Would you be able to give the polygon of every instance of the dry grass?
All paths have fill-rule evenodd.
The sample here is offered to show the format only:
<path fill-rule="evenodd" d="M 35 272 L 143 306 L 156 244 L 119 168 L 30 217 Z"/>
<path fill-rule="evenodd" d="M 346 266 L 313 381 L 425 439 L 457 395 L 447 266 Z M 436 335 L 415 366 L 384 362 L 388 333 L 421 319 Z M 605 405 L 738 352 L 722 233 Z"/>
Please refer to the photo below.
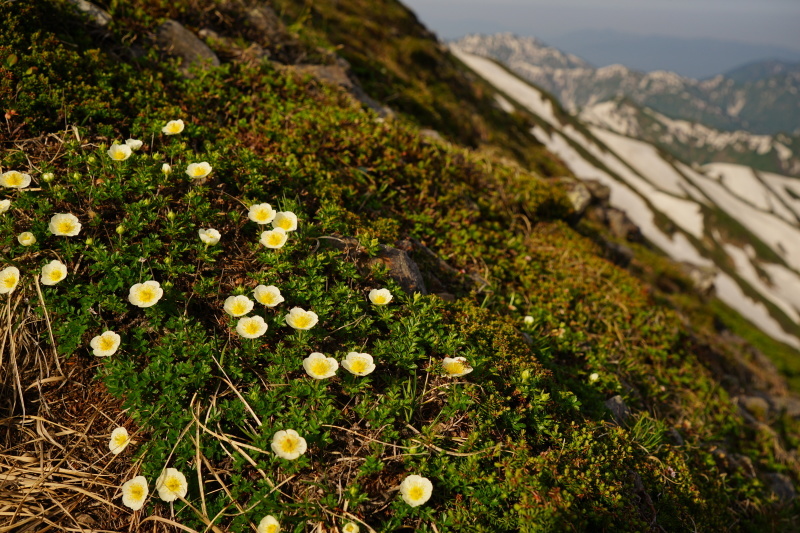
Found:
<path fill-rule="evenodd" d="M 33 312 L 33 307 L 40 303 L 45 306 L 36 280 L 33 287 L 19 287 L 10 296 L 5 296 L 0 331 L 0 413 L 2 424 L 0 431 L 0 532 L 55 531 L 97 532 L 130 530 L 135 527 L 129 512 L 113 501 L 119 496 L 118 486 L 138 467 L 110 454 L 108 447 L 110 432 L 119 425 L 134 429 L 118 404 L 105 390 L 102 384 L 94 380 L 95 365 L 88 354 L 75 354 L 68 358 L 58 355 L 53 346 L 42 343 L 41 339 L 51 338 L 48 315 L 40 316 Z"/>

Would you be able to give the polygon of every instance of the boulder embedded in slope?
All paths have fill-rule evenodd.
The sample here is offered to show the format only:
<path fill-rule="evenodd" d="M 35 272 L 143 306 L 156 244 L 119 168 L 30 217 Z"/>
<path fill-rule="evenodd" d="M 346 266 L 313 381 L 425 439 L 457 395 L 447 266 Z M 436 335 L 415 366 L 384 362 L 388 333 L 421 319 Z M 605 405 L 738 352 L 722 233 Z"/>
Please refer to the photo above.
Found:
<path fill-rule="evenodd" d="M 159 47 L 166 53 L 181 60 L 181 71 L 187 76 L 191 67 L 198 67 L 205 68 L 221 65 L 217 55 L 202 41 L 196 35 L 175 20 L 169 19 L 156 29 L 156 37 Z"/>

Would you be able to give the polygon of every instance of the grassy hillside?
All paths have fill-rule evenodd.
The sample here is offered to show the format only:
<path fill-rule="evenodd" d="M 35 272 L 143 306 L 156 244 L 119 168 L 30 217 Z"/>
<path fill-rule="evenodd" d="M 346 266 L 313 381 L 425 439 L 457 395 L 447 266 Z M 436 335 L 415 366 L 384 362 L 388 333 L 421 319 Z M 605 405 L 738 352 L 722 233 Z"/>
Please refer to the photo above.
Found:
<path fill-rule="evenodd" d="M 2 189 L 11 207 L 0 217 L 3 265 L 20 271 L 0 273 L 5 308 L 0 379 L 4 401 L 2 530 L 114 530 L 253 531 L 270 515 L 287 531 L 352 531 L 350 521 L 365 531 L 503 531 L 788 530 L 796 526 L 797 504 L 776 497 L 775 479 L 798 481 L 796 421 L 768 410 L 744 417 L 728 393 L 733 386 L 709 364 L 727 356 L 687 327 L 684 318 L 647 285 L 602 258 L 602 249 L 568 225 L 572 213 L 563 191 L 545 177 L 562 169 L 538 147 L 525 169 L 455 145 L 425 140 L 411 120 L 383 121 L 337 90 L 277 63 L 224 55 L 221 66 L 186 77 L 157 51 L 150 37 L 166 15 L 176 17 L 195 32 L 207 26 L 242 49 L 257 39 L 244 21 L 250 5 L 199 1 L 104 3 L 113 20 L 104 30 L 93 27 L 66 2 L 33 1 L 0 5 L 0 99 L 5 115 L 1 168 L 31 174 L 29 187 Z M 253 340 L 242 336 L 224 304 L 231 295 L 252 296 L 257 285 L 275 285 L 286 300 L 272 308 L 256 303 L 249 315 L 263 319 L 267 332 Z M 262 203 L 297 215 L 298 225 L 279 249 L 262 245 L 264 226 L 247 217 L 251 206 Z M 315 351 L 343 362 L 349 352 L 372 354 L 376 370 L 361 377 L 340 366 L 334 376 L 315 380 L 305 360 Z M 386 246 L 409 248 L 432 294 L 407 294 L 393 274 Z M 288 36 L 281 44 L 259 43 L 276 58 L 330 61 L 312 42 Z M 187 493 L 169 504 L 158 497 L 157 478 L 169 467 L 184 473 Z M 277 432 L 292 429 L 307 442 L 307 450 L 290 460 L 275 453 Z M 432 484 L 431 498 L 417 507 L 420 495 L 399 494 L 408 475 L 425 476 Z M 111 356 L 94 356 L 91 341 L 107 330 L 120 335 L 120 347 Z M 286 316 L 295 306 L 316 313 L 320 321 L 309 330 L 294 329 Z M 140 510 L 130 509 L 131 485 L 122 484 L 142 475 L 150 491 Z M 108 445 L 116 427 L 125 427 L 134 441 L 116 455 Z M 144 144 L 121 161 L 110 157 L 110 148 L 131 138 Z M 145 308 L 134 287 L 149 280 L 161 284 Z M 388 305 L 374 305 L 368 293 L 386 287 L 394 297 Z M 54 260 L 66 266 L 64 278 L 51 285 L 47 266 Z M 203 179 L 187 176 L 188 165 L 204 161 L 212 168 Z M 82 225 L 65 228 L 51 223 L 58 214 L 73 214 Z M 197 232 L 210 227 L 220 231 L 219 243 L 205 244 Z M 175 118 L 185 121 L 183 132 L 167 136 L 161 129 Z M 453 141 L 468 128 L 445 129 L 450 119 L 443 113 L 438 122 Z M 603 403 L 610 399 L 627 406 L 615 418 Z M 462 88 L 480 106 L 481 85 Z M 444 358 L 465 357 L 464 374 Z M 308 6 L 298 28 L 317 15 Z M 17 238 L 31 231 L 36 243 Z"/>

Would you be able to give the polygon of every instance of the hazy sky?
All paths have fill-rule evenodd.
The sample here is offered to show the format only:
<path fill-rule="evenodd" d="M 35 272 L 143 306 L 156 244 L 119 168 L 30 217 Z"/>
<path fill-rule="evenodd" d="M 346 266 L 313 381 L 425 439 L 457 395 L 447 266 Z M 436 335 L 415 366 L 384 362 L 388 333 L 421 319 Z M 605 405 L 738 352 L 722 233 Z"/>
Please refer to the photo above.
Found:
<path fill-rule="evenodd" d="M 458 37 L 471 32 L 491 33 L 509 31 L 524 35 L 534 35 L 545 40 L 565 33 L 586 29 L 609 29 L 628 32 L 694 38 L 700 37 L 776 45 L 800 50 L 800 0 L 482 0 L 401 0 L 417 14 L 424 24 L 444 39 Z"/>

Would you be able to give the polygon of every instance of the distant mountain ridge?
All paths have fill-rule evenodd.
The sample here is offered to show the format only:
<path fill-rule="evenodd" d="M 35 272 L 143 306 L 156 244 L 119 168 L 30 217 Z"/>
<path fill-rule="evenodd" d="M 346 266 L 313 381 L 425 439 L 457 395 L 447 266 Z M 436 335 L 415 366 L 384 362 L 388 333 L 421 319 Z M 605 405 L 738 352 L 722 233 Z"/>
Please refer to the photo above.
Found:
<path fill-rule="evenodd" d="M 800 50 L 780 46 L 740 42 L 733 39 L 725 40 L 706 38 L 685 38 L 663 35 L 647 35 L 611 30 L 586 29 L 551 37 L 548 41 L 551 45 L 580 57 L 599 67 L 615 64 L 623 64 L 632 69 L 641 71 L 666 70 L 676 72 L 682 76 L 697 79 L 706 79 L 735 69 L 742 65 L 758 62 L 766 58 L 790 62 L 800 62 Z"/>
<path fill-rule="evenodd" d="M 669 71 L 639 72 L 618 64 L 597 68 L 578 57 L 547 45 L 536 39 L 503 33 L 492 35 L 469 35 L 453 43 L 462 50 L 501 61 L 525 79 L 555 95 L 566 109 L 572 113 L 601 102 L 625 96 L 637 104 L 649 107 L 671 118 L 700 123 L 719 130 L 729 131 L 742 130 L 762 135 L 771 135 L 781 132 L 791 133 L 800 130 L 800 68 L 781 62 L 772 62 L 767 66 L 749 65 L 733 71 L 733 75 L 740 81 L 721 75 L 702 81 L 686 78 Z"/>

